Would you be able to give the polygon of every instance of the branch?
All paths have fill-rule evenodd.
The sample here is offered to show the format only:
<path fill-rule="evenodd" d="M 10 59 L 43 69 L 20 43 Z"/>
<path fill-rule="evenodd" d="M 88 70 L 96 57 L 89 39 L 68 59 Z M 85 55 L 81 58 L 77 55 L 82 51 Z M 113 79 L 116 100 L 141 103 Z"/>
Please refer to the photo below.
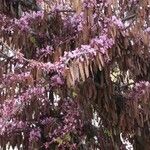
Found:
<path fill-rule="evenodd" d="M 132 15 L 126 17 L 122 19 L 122 23 L 123 22 L 127 21 L 136 17 L 136 14 L 132 14 Z"/>
<path fill-rule="evenodd" d="M 58 9 L 51 11 L 47 14 L 58 13 L 63 13 L 68 12 L 73 13 L 71 12 L 75 13 L 77 11 L 69 9 L 67 10 L 56 10 Z"/>

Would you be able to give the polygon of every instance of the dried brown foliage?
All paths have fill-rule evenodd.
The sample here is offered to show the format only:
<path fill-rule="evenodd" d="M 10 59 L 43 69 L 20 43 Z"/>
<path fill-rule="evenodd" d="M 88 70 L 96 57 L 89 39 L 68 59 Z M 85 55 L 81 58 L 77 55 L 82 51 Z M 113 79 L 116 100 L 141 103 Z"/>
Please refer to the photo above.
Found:
<path fill-rule="evenodd" d="M 103 29 L 98 26 L 98 20 L 104 24 L 105 17 L 110 17 L 116 14 L 123 22 L 128 24 L 125 28 L 121 29 L 111 24 L 108 24 L 108 36 L 112 38 L 115 42 L 112 48 L 109 48 L 108 53 L 104 54 L 98 53 L 91 59 L 84 55 L 84 61 L 80 61 L 79 58 L 70 59 L 67 63 L 68 69 L 64 70 L 65 86 L 57 89 L 52 89 L 48 97 L 53 104 L 54 100 L 54 93 L 57 93 L 62 99 L 68 97 L 68 96 L 74 99 L 81 109 L 82 120 L 85 125 L 83 129 L 88 138 L 86 148 L 91 150 L 97 147 L 102 150 L 113 149 L 121 149 L 122 144 L 120 138 L 120 133 L 122 133 L 123 137 L 128 138 L 136 150 L 148 150 L 150 146 L 150 86 L 144 86 L 137 91 L 135 83 L 142 81 L 150 81 L 150 38 L 149 33 L 144 30 L 150 26 L 150 4 L 149 0 L 145 0 L 133 2 L 126 0 L 113 0 L 105 7 L 105 1 L 102 5 L 97 5 L 89 9 L 83 9 L 80 0 L 70 1 L 73 10 L 63 10 L 55 12 L 51 11 L 51 5 L 57 3 L 55 0 L 48 3 L 44 2 L 47 12 L 45 12 L 44 19 L 40 21 L 40 26 L 37 26 L 37 22 L 33 22 L 32 26 L 35 31 L 25 34 L 18 29 L 11 36 L 10 34 L 0 30 L 1 45 L 0 54 L 0 83 L 3 79 L 2 76 L 13 72 L 13 67 L 18 61 L 9 56 L 7 50 L 10 49 L 16 52 L 19 50 L 24 54 L 26 63 L 21 68 L 21 70 L 31 72 L 31 75 L 24 80 L 20 81 L 19 85 L 17 84 L 6 85 L 5 90 L 0 87 L 0 103 L 3 104 L 5 100 L 12 97 L 16 94 L 15 87 L 19 88 L 18 95 L 21 91 L 25 91 L 27 86 L 31 85 L 35 85 L 43 79 L 52 77 L 54 75 L 49 72 L 45 72 L 41 69 L 37 67 L 29 70 L 26 66 L 34 61 L 43 63 L 52 62 L 52 63 L 59 62 L 61 56 L 63 56 L 65 51 L 72 51 L 83 44 L 89 44 L 91 40 L 99 33 L 101 33 Z M 40 9 L 33 0 L 31 5 L 26 1 L 22 0 L 16 4 L 8 0 L 0 0 L 0 13 L 6 15 L 6 26 L 9 26 L 9 19 L 20 16 L 20 11 L 29 10 L 36 10 Z M 19 118 L 25 118 L 25 120 L 32 120 L 32 114 L 35 113 L 35 118 L 38 118 L 40 112 L 48 114 L 51 116 L 55 113 L 49 105 L 43 108 L 39 109 L 40 102 L 34 101 L 34 97 L 29 108 L 27 105 L 22 114 L 20 114 Z M 66 28 L 62 16 L 67 15 L 71 13 L 75 13 L 79 14 L 82 10 L 84 12 L 85 26 L 84 24 L 82 32 L 77 32 L 72 28 Z M 0 145 L 5 149 L 6 144 L 9 140 L 12 145 L 20 145 L 23 140 L 23 145 L 28 145 L 27 141 L 20 138 L 22 136 L 18 134 L 14 137 L 5 137 L 0 138 Z M 44 46 L 45 45 L 53 45 L 54 53 L 50 56 L 38 58 L 35 55 L 36 48 Z M 100 118 L 99 127 L 93 127 L 91 123 L 95 113 L 97 118 Z M 92 141 L 94 136 L 99 137 L 99 142 L 97 145 Z M 97 13 L 99 15 L 93 22 L 93 13 Z M 43 87 L 49 85 L 48 80 L 43 83 Z M 4 26 L 4 21 L 0 21 L 0 27 Z M 33 147 L 39 147 L 40 143 L 36 143 Z M 19 70 L 15 70 L 15 73 L 20 73 L 20 67 Z M 143 89 L 145 92 L 138 95 Z M 44 36 L 39 37 L 39 33 Z M 111 61 L 106 62 L 107 58 Z M 87 132 L 91 129 L 91 133 Z"/>

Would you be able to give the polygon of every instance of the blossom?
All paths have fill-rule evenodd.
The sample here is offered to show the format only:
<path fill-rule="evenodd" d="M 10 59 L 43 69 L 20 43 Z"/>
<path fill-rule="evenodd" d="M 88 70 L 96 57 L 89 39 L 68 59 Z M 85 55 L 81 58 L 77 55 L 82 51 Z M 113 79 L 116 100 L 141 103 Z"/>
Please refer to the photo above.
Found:
<path fill-rule="evenodd" d="M 25 12 L 23 13 L 20 19 L 15 19 L 14 21 L 15 25 L 16 25 L 23 31 L 31 30 L 30 29 L 30 25 L 32 22 L 34 20 L 39 19 L 37 20 L 42 19 L 43 19 L 44 15 L 44 12 L 42 11 L 36 11 L 38 12 L 33 11 L 32 13 L 30 12 L 31 13 Z"/>
<path fill-rule="evenodd" d="M 135 100 L 137 100 L 141 98 L 147 91 L 150 91 L 150 82 L 146 81 L 141 81 L 137 83 L 135 83 L 135 85 L 129 95 L 130 98 L 133 98 L 133 96 Z"/>
<path fill-rule="evenodd" d="M 59 75 L 54 75 L 51 79 L 52 84 L 51 82 L 52 87 L 53 86 L 62 85 L 64 84 L 64 82 Z"/>
<path fill-rule="evenodd" d="M 18 73 L 11 73 L 7 75 L 4 77 L 3 76 L 2 84 L 6 86 L 6 85 L 10 85 L 14 83 L 21 83 L 26 82 L 27 79 L 31 77 L 31 76 L 30 72 L 24 72 L 22 73 L 18 74 L 20 73 L 16 74 Z"/>
<path fill-rule="evenodd" d="M 145 29 L 145 32 L 150 33 L 150 27 L 149 27 Z"/>
<path fill-rule="evenodd" d="M 31 98 L 35 96 L 39 98 L 42 97 L 45 90 L 44 87 L 31 87 L 33 88 L 28 88 L 28 90 L 25 90 L 27 91 L 21 94 L 17 97 L 9 99 L 6 99 L 4 103 L 3 102 L 1 109 L 0 107 L 0 111 L 2 115 L 1 117 L 5 119 L 10 120 L 11 117 L 17 113 L 21 112 L 25 105 L 26 104 L 30 102 Z"/>
<path fill-rule="evenodd" d="M 40 48 L 42 49 L 37 48 L 37 53 L 39 54 L 44 53 L 45 55 L 50 54 L 52 54 L 52 50 L 53 50 L 52 46 L 47 45 L 45 48 Z"/>
<path fill-rule="evenodd" d="M 117 19 L 117 17 L 116 16 L 112 16 L 111 20 L 115 25 L 121 29 L 124 28 L 124 25 L 122 21 L 120 20 L 122 19 Z"/>
<path fill-rule="evenodd" d="M 37 142 L 41 137 L 41 132 L 39 128 L 34 128 L 36 129 L 31 130 L 30 134 L 29 141 L 36 141 Z"/>
<path fill-rule="evenodd" d="M 87 0 L 89 1 L 85 0 L 84 0 L 83 5 L 85 8 L 89 8 L 94 7 L 95 3 L 94 1 L 96 0 L 89 0 L 91 1 Z"/>

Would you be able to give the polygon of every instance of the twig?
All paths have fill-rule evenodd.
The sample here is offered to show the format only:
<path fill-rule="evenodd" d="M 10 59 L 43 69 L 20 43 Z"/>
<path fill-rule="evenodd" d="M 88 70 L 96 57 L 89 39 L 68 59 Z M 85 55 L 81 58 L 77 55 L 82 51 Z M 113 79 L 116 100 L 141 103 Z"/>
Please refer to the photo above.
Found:
<path fill-rule="evenodd" d="M 133 19 L 135 16 L 136 18 L 136 14 L 132 14 L 132 15 L 126 17 L 122 19 L 122 22 L 124 22 L 128 20 Z"/>

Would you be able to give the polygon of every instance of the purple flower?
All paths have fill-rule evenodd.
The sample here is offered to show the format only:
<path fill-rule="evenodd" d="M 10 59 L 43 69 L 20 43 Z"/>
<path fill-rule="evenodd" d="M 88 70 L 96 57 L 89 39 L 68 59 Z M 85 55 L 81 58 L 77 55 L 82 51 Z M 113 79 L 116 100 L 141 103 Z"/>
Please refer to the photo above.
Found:
<path fill-rule="evenodd" d="M 111 21 L 117 26 L 121 29 L 124 28 L 124 25 L 122 21 L 120 20 L 122 19 L 117 19 L 117 17 L 116 16 L 112 16 Z"/>
<path fill-rule="evenodd" d="M 150 27 L 149 27 L 145 29 L 145 32 L 150 33 Z"/>
<path fill-rule="evenodd" d="M 58 75 L 54 75 L 51 79 L 52 84 L 50 85 L 54 86 L 63 85 L 64 83 L 64 82 L 60 76 Z"/>
<path fill-rule="evenodd" d="M 41 132 L 39 128 L 35 128 L 37 129 L 33 129 L 30 133 L 29 141 L 36 141 L 37 142 L 41 137 L 41 133 L 39 132 Z"/>

